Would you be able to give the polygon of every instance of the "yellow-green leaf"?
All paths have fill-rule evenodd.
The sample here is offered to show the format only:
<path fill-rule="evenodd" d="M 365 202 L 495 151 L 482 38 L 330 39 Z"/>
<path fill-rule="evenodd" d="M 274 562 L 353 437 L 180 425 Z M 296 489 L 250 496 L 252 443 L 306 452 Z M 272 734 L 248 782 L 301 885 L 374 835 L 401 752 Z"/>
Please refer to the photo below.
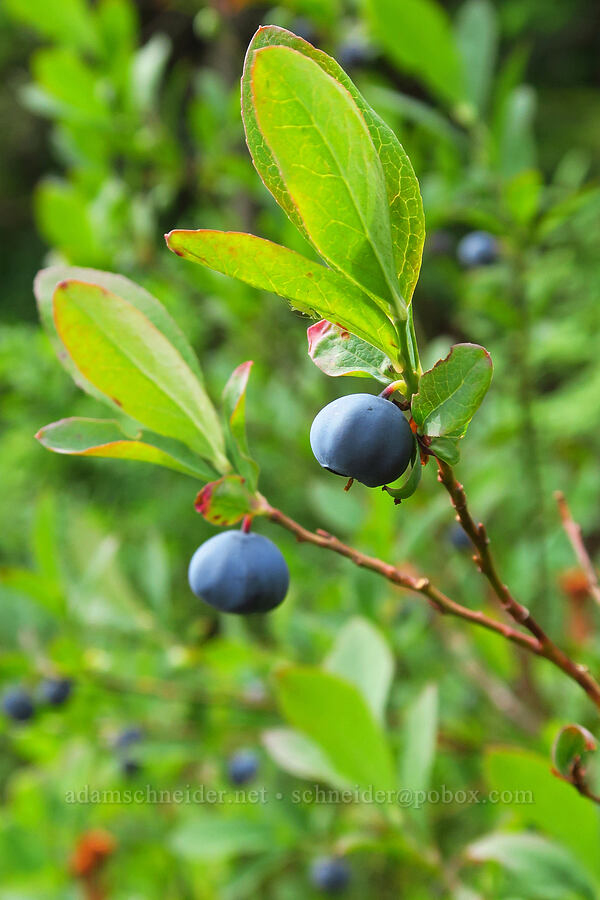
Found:
<path fill-rule="evenodd" d="M 225 456 L 223 435 L 217 415 L 203 387 L 179 352 L 144 314 L 132 304 L 101 286 L 72 280 L 60 282 L 54 293 L 54 317 L 58 336 L 81 374 L 98 390 L 107 396 L 128 415 L 159 434 L 180 440 L 214 465 L 218 472 L 226 472 L 230 466 Z"/>

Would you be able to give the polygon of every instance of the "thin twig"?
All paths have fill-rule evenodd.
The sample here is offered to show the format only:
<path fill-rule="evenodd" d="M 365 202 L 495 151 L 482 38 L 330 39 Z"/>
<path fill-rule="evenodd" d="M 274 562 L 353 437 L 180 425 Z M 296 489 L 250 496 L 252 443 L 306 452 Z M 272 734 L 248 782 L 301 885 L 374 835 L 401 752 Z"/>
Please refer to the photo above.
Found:
<path fill-rule="evenodd" d="M 541 655 L 541 646 L 537 639 L 501 622 L 486 616 L 483 612 L 472 610 L 457 603 L 440 591 L 425 577 L 415 577 L 377 558 L 371 557 L 343 543 L 339 539 L 327 532 L 320 530 L 313 532 L 306 529 L 279 510 L 269 506 L 266 513 L 270 520 L 292 532 L 298 541 L 310 543 L 337 553 L 349 559 L 356 565 L 374 571 L 396 585 L 424 596 L 435 610 L 443 614 L 449 614 L 500 634 L 507 639 L 537 655 Z"/>
<path fill-rule="evenodd" d="M 438 478 L 448 492 L 462 528 L 472 541 L 477 551 L 474 560 L 480 571 L 487 579 L 500 603 L 506 612 L 514 621 L 523 626 L 535 637 L 538 648 L 537 653 L 547 659 L 580 685 L 596 706 L 600 709 L 600 686 L 590 674 L 587 667 L 578 664 L 574 661 L 555 644 L 527 609 L 514 598 L 508 588 L 500 579 L 494 558 L 491 552 L 487 533 L 483 523 L 475 523 L 468 508 L 466 495 L 462 485 L 457 480 L 451 467 L 445 462 L 438 460 Z"/>
<path fill-rule="evenodd" d="M 581 528 L 573 518 L 565 496 L 561 491 L 556 491 L 554 495 L 556 500 L 564 529 L 586 578 L 588 590 L 596 603 L 600 605 L 600 583 L 595 569 L 583 541 Z"/>

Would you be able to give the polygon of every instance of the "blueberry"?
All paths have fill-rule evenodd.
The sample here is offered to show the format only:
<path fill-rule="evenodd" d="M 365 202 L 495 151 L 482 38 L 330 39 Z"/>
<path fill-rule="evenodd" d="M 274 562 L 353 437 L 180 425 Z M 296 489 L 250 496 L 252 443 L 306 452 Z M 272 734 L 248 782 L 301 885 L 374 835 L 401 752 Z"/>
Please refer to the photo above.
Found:
<path fill-rule="evenodd" d="M 143 730 L 138 726 L 130 726 L 123 730 L 117 737 L 114 743 L 115 749 L 124 749 L 142 740 L 143 738 Z"/>
<path fill-rule="evenodd" d="M 259 762 L 257 755 L 251 750 L 240 750 L 233 755 L 229 760 L 228 765 L 228 775 L 231 782 L 236 785 L 241 785 L 246 783 L 253 779 L 258 770 Z"/>
<path fill-rule="evenodd" d="M 191 559 L 188 572 L 189 584 L 194 594 L 215 608 L 223 612 L 243 614 L 268 611 L 279 605 L 285 597 L 289 584 L 289 571 L 282 554 L 273 542 L 264 536 L 239 530 L 223 532 L 211 538 L 198 548 Z"/>
<path fill-rule="evenodd" d="M 369 487 L 382 486 L 396 480 L 407 469 L 414 447 L 414 438 L 406 418 L 393 402 L 377 396 L 362 393 L 342 397 L 329 404 L 318 413 L 311 427 L 310 442 L 314 455 L 322 467 L 346 478 L 354 478 Z"/>
<path fill-rule="evenodd" d="M 471 550 L 473 546 L 470 539 L 459 524 L 455 523 L 448 531 L 448 537 L 450 542 L 455 549 L 462 551 Z"/>
<path fill-rule="evenodd" d="M 498 245 L 494 236 L 487 232 L 483 231 L 475 231 L 469 233 L 462 238 L 457 247 L 457 254 L 459 262 L 466 268 L 471 268 L 493 264 L 498 258 Z"/>
<path fill-rule="evenodd" d="M 340 893 L 344 891 L 348 885 L 351 874 L 349 865 L 344 859 L 337 857 L 325 857 L 315 860 L 312 865 L 310 872 L 312 884 L 318 889 L 325 893 L 332 894 Z"/>
<path fill-rule="evenodd" d="M 59 706 L 66 702 L 71 694 L 73 686 L 71 679 L 65 678 L 55 678 L 44 680 L 41 685 L 40 690 L 41 699 L 46 703 L 55 706 Z"/>
<path fill-rule="evenodd" d="M 24 689 L 20 687 L 16 687 L 6 691 L 2 699 L 2 708 L 5 714 L 10 718 L 16 721 L 26 721 L 32 718 L 34 711 L 34 705 L 30 694 Z"/>

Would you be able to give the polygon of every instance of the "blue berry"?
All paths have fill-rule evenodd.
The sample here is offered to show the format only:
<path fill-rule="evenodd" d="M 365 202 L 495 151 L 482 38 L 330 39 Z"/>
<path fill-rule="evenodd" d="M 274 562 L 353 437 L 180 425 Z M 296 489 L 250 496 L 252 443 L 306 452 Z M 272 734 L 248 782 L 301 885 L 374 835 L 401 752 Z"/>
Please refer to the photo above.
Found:
<path fill-rule="evenodd" d="M 133 744 L 140 742 L 143 738 L 143 730 L 138 726 L 129 726 L 118 735 L 114 743 L 115 749 L 124 749 L 129 747 Z"/>
<path fill-rule="evenodd" d="M 342 397 L 329 404 L 320 411 L 313 422 L 310 433 L 310 443 L 316 459 L 323 468 L 346 478 L 354 478 L 369 487 L 383 486 L 396 480 L 407 469 L 414 447 L 414 437 L 407 420 L 398 407 L 389 400 L 369 394 L 360 393 Z"/>
<path fill-rule="evenodd" d="M 498 258 L 498 245 L 494 236 L 487 232 L 483 231 L 475 231 L 469 233 L 462 238 L 457 247 L 457 254 L 459 262 L 466 268 L 472 268 L 481 266 L 490 265 L 496 262 Z"/>
<path fill-rule="evenodd" d="M 133 777 L 138 774 L 141 770 L 141 764 L 135 759 L 128 758 L 122 761 L 121 770 L 124 776 L 129 777 Z"/>
<path fill-rule="evenodd" d="M 55 679 L 47 679 L 42 682 L 40 689 L 40 696 L 44 702 L 54 706 L 60 706 L 70 697 L 73 686 L 72 680 L 67 678 L 59 678 Z"/>
<path fill-rule="evenodd" d="M 246 783 L 253 779 L 257 772 L 259 767 L 259 761 L 257 756 L 252 750 L 240 750 L 233 755 L 229 760 L 228 765 L 228 775 L 231 782 L 236 785 L 241 785 Z"/>
<path fill-rule="evenodd" d="M 458 523 L 454 523 L 449 530 L 448 535 L 450 541 L 454 548 L 458 550 L 464 551 L 474 548 L 469 537 Z"/>
<path fill-rule="evenodd" d="M 270 611 L 284 600 L 289 584 L 289 570 L 281 553 L 272 541 L 261 535 L 236 530 L 223 532 L 211 538 L 198 548 L 191 559 L 188 575 L 190 587 L 195 595 L 222 612 L 244 614 Z"/>
<path fill-rule="evenodd" d="M 13 720 L 23 722 L 31 719 L 34 713 L 34 706 L 33 701 L 29 693 L 24 689 L 20 687 L 16 687 L 6 691 L 2 699 L 2 708 L 5 714 Z"/>
<path fill-rule="evenodd" d="M 349 883 L 351 875 L 350 867 L 344 859 L 337 857 L 325 857 L 317 859 L 313 862 L 310 871 L 312 884 L 318 889 L 327 894 L 334 894 L 341 893 L 345 890 Z"/>

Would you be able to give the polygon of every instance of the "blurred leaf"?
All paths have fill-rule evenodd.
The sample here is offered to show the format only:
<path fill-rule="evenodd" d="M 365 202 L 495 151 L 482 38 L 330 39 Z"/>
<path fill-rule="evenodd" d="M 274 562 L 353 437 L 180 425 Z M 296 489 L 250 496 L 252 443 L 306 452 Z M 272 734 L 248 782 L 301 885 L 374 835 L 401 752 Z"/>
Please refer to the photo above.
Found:
<path fill-rule="evenodd" d="M 32 537 L 32 547 L 37 570 L 51 581 L 58 584 L 61 576 L 60 565 L 60 549 L 58 535 L 57 510 L 56 499 L 53 493 L 47 492 L 39 496 L 36 506 Z"/>
<path fill-rule="evenodd" d="M 288 47 L 272 46 L 256 50 L 250 63 L 249 76 L 257 125 L 278 167 L 282 180 L 314 247 L 326 261 L 363 289 L 386 311 L 396 311 L 401 318 L 406 318 L 406 306 L 399 290 L 392 247 L 388 201 L 382 166 L 363 118 L 349 93 L 313 60 Z M 337 212 L 334 220 L 329 213 L 333 208 Z M 300 153 L 303 164 L 297 164 Z"/>
<path fill-rule="evenodd" d="M 346 624 L 339 633 L 334 644 L 323 665 L 325 669 L 356 685 L 371 709 L 372 713 L 379 722 L 383 722 L 385 710 L 394 672 L 394 660 L 388 644 L 379 630 L 364 618 L 355 617 Z"/>
<path fill-rule="evenodd" d="M 595 738 L 588 730 L 577 724 L 572 724 L 562 728 L 558 734 L 553 745 L 552 754 L 554 765 L 558 772 L 567 779 L 572 779 L 575 766 L 583 765 L 584 761 L 589 754 L 597 749 L 597 743 Z"/>
<path fill-rule="evenodd" d="M 198 494 L 195 501 L 195 508 L 205 519 L 213 524 L 221 526 L 230 525 L 240 521 L 245 515 L 254 514 L 260 514 L 260 499 L 246 485 L 245 479 L 238 475 L 228 475 L 206 485 Z"/>
<path fill-rule="evenodd" d="M 89 264 L 102 264 L 106 259 L 105 253 L 97 240 L 90 218 L 89 210 L 84 199 L 73 186 L 53 178 L 46 178 L 37 186 L 34 196 L 35 213 L 39 229 L 49 242 L 61 250 L 67 259 L 76 258 Z"/>
<path fill-rule="evenodd" d="M 303 667 L 290 667 L 277 672 L 277 692 L 279 704 L 286 719 L 295 727 L 319 745 L 339 775 L 364 788 L 387 791 L 393 790 L 395 781 L 391 753 L 384 733 L 376 721 L 361 694 L 354 685 L 330 673 L 315 668 Z"/>
<path fill-rule="evenodd" d="M 267 820 L 257 821 L 240 818 L 224 818 L 215 814 L 203 814 L 192 818 L 175 828 L 170 837 L 169 842 L 171 849 L 176 855 L 185 859 L 211 862 L 241 855 L 260 853 L 267 851 L 273 846 L 274 838 L 273 830 Z"/>
<path fill-rule="evenodd" d="M 590 869 L 596 876 L 600 878 L 600 858 L 597 851 L 600 838 L 600 827 L 597 810 L 590 801 L 582 797 L 569 785 L 553 776 L 547 759 L 542 756 L 513 748 L 494 748 L 487 753 L 485 764 L 486 777 L 490 786 L 500 792 L 509 792 L 512 799 L 505 801 L 518 821 L 525 825 L 534 825 L 569 848 L 578 859 Z"/>
<path fill-rule="evenodd" d="M 217 473 L 200 458 L 188 450 L 185 445 L 148 432 L 139 431 L 134 440 L 125 432 L 117 420 L 72 417 L 60 420 L 43 427 L 35 436 L 42 445 L 53 452 L 70 455 L 124 459 L 142 461 L 166 467 L 203 480 L 214 478 Z"/>
<path fill-rule="evenodd" d="M 348 788 L 350 784 L 349 780 L 341 777 L 319 746 L 299 732 L 289 728 L 273 728 L 262 732 L 262 741 L 274 761 L 286 771 L 293 775 L 313 781 L 321 781 L 332 785 L 338 788 Z"/>
<path fill-rule="evenodd" d="M 453 104 L 465 100 L 465 87 L 461 63 L 454 40 L 450 23 L 444 8 L 434 0 L 402 0 L 401 4 L 394 0 L 365 0 L 367 16 L 374 34 L 391 61 L 404 70 L 422 79 L 431 91 L 444 100 Z"/>
<path fill-rule="evenodd" d="M 536 835 L 525 832 L 507 833 L 497 833 L 486 836 L 469 845 L 466 851 L 469 858 L 474 862 L 495 861 L 518 880 L 519 891 L 530 897 L 545 900 L 564 900 L 568 897 L 584 897 L 593 900 L 597 897 L 597 885 L 574 857 L 561 846 Z"/>
<path fill-rule="evenodd" d="M 489 387 L 492 377 L 492 363 L 488 352 L 477 344 L 454 344 L 448 356 L 422 375 L 419 382 L 419 389 L 412 402 L 412 414 L 421 434 L 437 437 L 457 439 L 464 435 L 471 419 L 481 403 Z"/>
<path fill-rule="evenodd" d="M 94 50 L 97 45 L 97 35 L 94 25 L 93 14 L 86 0 L 61 0 L 57 3 L 49 3 L 44 0 L 5 0 L 4 6 L 8 13 L 33 28 L 45 37 L 52 38 L 64 44 L 88 50 Z"/>
<path fill-rule="evenodd" d="M 430 684 L 425 687 L 406 711 L 403 728 L 403 749 L 400 764 L 399 779 L 401 789 L 415 792 L 428 790 L 436 751 L 438 719 L 438 693 L 436 684 Z"/>
<path fill-rule="evenodd" d="M 225 420 L 226 433 L 228 446 L 235 469 L 246 478 L 251 489 L 256 489 L 259 471 L 257 463 L 251 458 L 246 435 L 245 406 L 246 391 L 251 369 L 253 362 L 249 361 L 240 365 L 234 370 L 225 386 L 222 397 L 222 410 Z"/>
<path fill-rule="evenodd" d="M 108 122 L 110 109 L 102 94 L 96 72 L 73 51 L 64 45 L 39 50 L 33 58 L 32 69 L 38 86 L 60 105 L 62 114 L 80 122 L 95 123 Z"/>
<path fill-rule="evenodd" d="M 543 186 L 541 173 L 537 170 L 525 170 L 514 176 L 503 187 L 503 199 L 515 222 L 521 225 L 526 225 L 532 221 L 539 209 Z"/>
<path fill-rule="evenodd" d="M 315 318 L 326 317 L 338 322 L 353 333 L 397 359 L 398 355 L 398 335 L 390 319 L 367 295 L 341 275 L 286 248 L 249 234 L 201 230 L 197 231 L 172 231 L 167 237 L 167 245 L 178 255 L 244 281 L 259 289 L 272 291 L 286 298 L 293 307 Z"/>
<path fill-rule="evenodd" d="M 419 274 L 425 233 L 423 206 L 418 183 L 409 159 L 394 133 L 373 110 L 358 91 L 352 81 L 334 59 L 287 30 L 273 26 L 258 29 L 247 51 L 242 80 L 242 113 L 248 146 L 258 172 L 265 184 L 299 230 L 309 239 L 304 223 L 298 213 L 270 149 L 259 128 L 252 99 L 251 66 L 256 52 L 262 48 L 275 45 L 289 47 L 316 62 L 321 69 L 348 91 L 366 124 L 373 144 L 383 167 L 389 211 L 394 258 L 401 294 L 406 303 L 410 303 Z"/>
<path fill-rule="evenodd" d="M 458 49 L 461 54 L 467 95 L 474 107 L 481 113 L 485 110 L 489 95 L 497 55 L 498 35 L 498 24 L 496 11 L 490 0 L 466 0 L 459 9 L 456 20 L 456 40 Z"/>
<path fill-rule="evenodd" d="M 133 103 L 140 112 L 145 113 L 156 105 L 159 87 L 171 52 L 171 42 L 167 35 L 159 33 L 153 35 L 147 43 L 137 51 L 132 61 L 130 79 L 130 91 Z"/>
<path fill-rule="evenodd" d="M 504 177 L 510 177 L 526 169 L 534 169 L 536 162 L 536 147 L 533 126 L 536 109 L 536 96 L 533 88 L 527 85 L 519 85 L 506 98 L 502 113 L 499 119 L 499 127 L 497 136 L 498 144 L 499 167 Z"/>
<path fill-rule="evenodd" d="M 105 399 L 103 394 L 89 384 L 81 383 L 81 376 L 69 357 L 65 355 L 63 346 L 58 337 L 54 320 L 53 297 L 55 289 L 60 282 L 72 279 L 100 286 L 117 295 L 137 308 L 171 343 L 183 358 L 198 380 L 203 383 L 203 375 L 196 356 L 189 342 L 182 331 L 161 303 L 151 294 L 142 287 L 124 276 L 89 268 L 65 266 L 53 266 L 39 271 L 34 279 L 34 291 L 41 321 L 50 338 L 62 364 L 80 387 L 101 399 Z"/>
<path fill-rule="evenodd" d="M 183 441 L 222 472 L 228 471 L 229 464 L 224 454 L 223 438 L 218 418 L 203 387 L 178 351 L 147 317 L 128 301 L 100 286 L 69 280 L 60 283 L 54 293 L 54 314 L 59 337 L 81 373 L 128 415 L 160 434 Z"/>
<path fill-rule="evenodd" d="M 337 325 L 326 320 L 322 320 L 307 329 L 308 345 L 308 354 L 319 369 L 329 376 L 351 375 L 361 377 L 371 377 L 385 384 L 391 383 L 397 375 L 389 358 L 381 351 Z"/>

